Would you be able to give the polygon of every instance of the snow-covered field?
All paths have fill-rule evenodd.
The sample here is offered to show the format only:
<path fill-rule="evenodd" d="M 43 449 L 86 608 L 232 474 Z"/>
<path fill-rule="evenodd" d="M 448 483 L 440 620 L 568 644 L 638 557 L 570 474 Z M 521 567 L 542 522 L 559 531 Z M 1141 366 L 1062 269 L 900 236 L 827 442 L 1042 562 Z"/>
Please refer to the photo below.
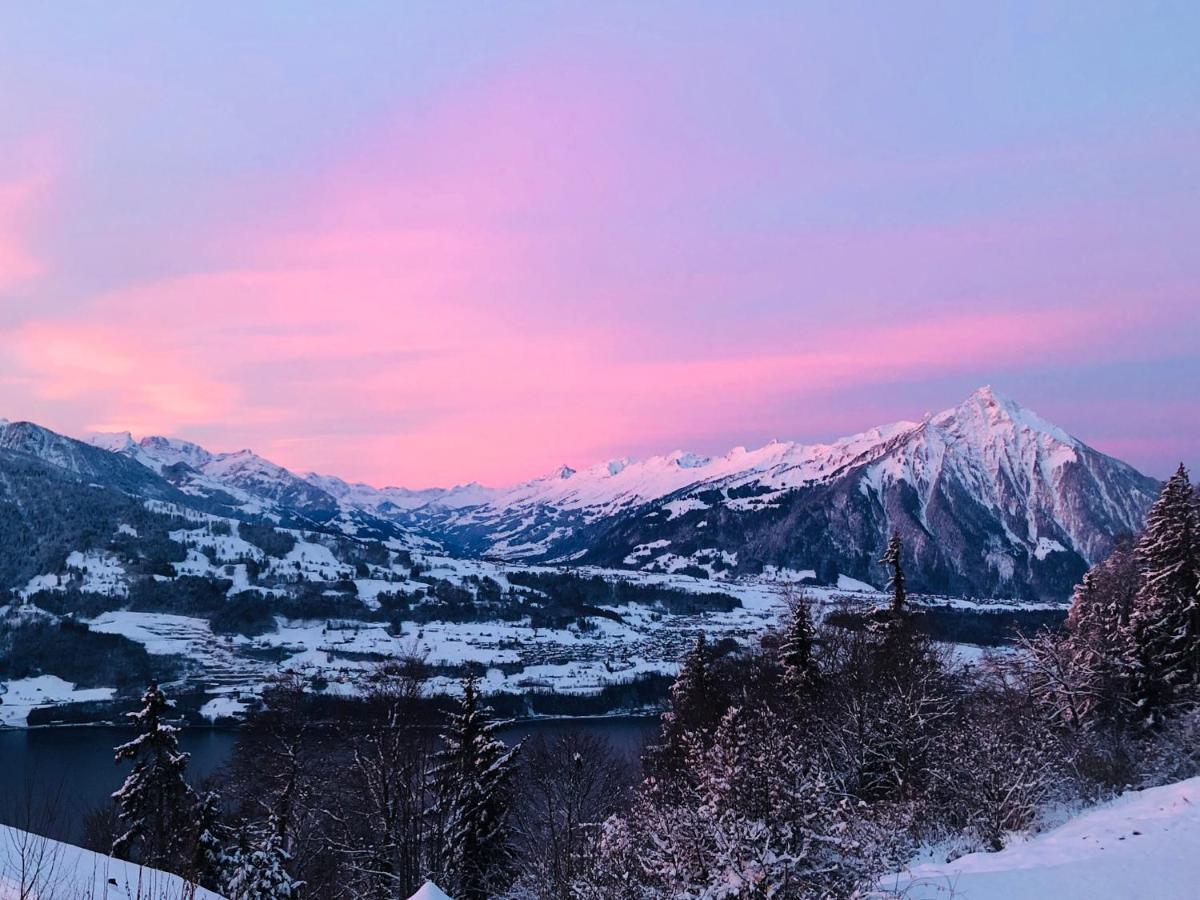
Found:
<path fill-rule="evenodd" d="M 52 675 L 44 675 L 0 683 L 0 726 L 20 727 L 25 725 L 30 711 L 38 707 L 81 702 L 110 700 L 116 692 L 111 688 L 77 689 L 74 684 Z"/>
<path fill-rule="evenodd" d="M 998 853 L 972 853 L 945 864 L 925 863 L 885 880 L 881 887 L 908 900 L 1018 900 L 1189 900 L 1200 896 L 1200 777 L 1173 784 L 1129 793 L 1084 812 L 1051 831 L 1013 843 Z"/>
<path fill-rule="evenodd" d="M 176 876 L 139 866 L 6 826 L 0 825 L 0 900 L 221 900 L 216 894 L 193 886 Z"/>
<path fill-rule="evenodd" d="M 742 606 L 731 611 L 684 615 L 664 614 L 654 606 L 633 604 L 607 608 L 622 620 L 593 617 L 590 629 L 535 627 L 527 618 L 509 622 L 401 622 L 399 633 L 390 633 L 385 623 L 350 620 L 277 621 L 276 630 L 252 639 L 214 635 L 204 619 L 169 614 L 122 611 L 106 612 L 87 622 L 93 631 L 122 635 L 144 646 L 152 654 L 181 656 L 193 664 L 198 680 L 209 684 L 217 697 L 233 691 L 255 692 L 273 668 L 255 656 L 254 651 L 277 650 L 284 657 L 278 668 L 324 679 L 332 692 L 349 692 L 384 659 L 416 654 L 435 667 L 456 667 L 473 662 L 485 667 L 484 688 L 489 691 L 555 690 L 568 693 L 587 693 L 646 672 L 673 673 L 682 654 L 701 630 L 714 640 L 730 638 L 747 645 L 776 621 L 785 604 L 780 584 L 771 581 L 714 583 L 688 576 L 584 569 L 581 574 L 625 579 L 640 584 L 659 584 L 694 592 L 719 590 L 738 598 Z M 503 567 L 481 562 L 439 559 L 432 570 L 441 577 L 487 576 L 507 586 Z M 453 691 L 458 678 L 443 674 L 430 680 L 433 691 Z M 206 707 L 208 716 L 222 715 L 237 709 L 233 701 Z M 814 599 L 827 601 L 830 591 L 816 591 Z"/>
<path fill-rule="evenodd" d="M 681 574 L 580 567 L 576 574 L 697 594 L 718 591 L 736 598 L 741 605 L 727 612 L 669 613 L 655 604 L 633 603 L 600 607 L 610 618 L 598 614 L 563 627 L 536 626 L 528 617 L 509 621 L 461 622 L 406 620 L 394 623 L 353 619 L 288 620 L 277 616 L 275 630 L 256 637 L 214 634 L 207 620 L 174 614 L 113 609 L 86 621 L 91 631 L 120 635 L 144 646 L 151 655 L 176 657 L 185 663 L 185 673 L 176 688 L 200 688 L 213 696 L 200 711 L 209 720 L 240 714 L 273 672 L 297 672 L 333 694 L 355 694 L 383 660 L 411 656 L 422 657 L 435 670 L 429 686 L 433 692 L 456 692 L 463 664 L 481 666 L 483 689 L 488 692 L 551 691 L 584 695 L 647 673 L 674 674 L 679 660 L 701 631 L 714 643 L 727 639 L 750 647 L 780 618 L 790 595 L 801 589 L 822 613 L 842 603 L 881 604 L 887 599 L 871 586 L 842 576 L 836 589 L 798 585 L 810 573 L 773 570 L 758 578 L 710 579 Z M 83 691 L 63 680 L 47 676 L 0 685 L 0 726 L 24 726 L 31 708 L 110 698 L 115 691 L 105 686 Z M 489 578 L 508 591 L 514 571 L 555 573 L 562 570 L 432 556 L 421 557 L 433 577 L 462 585 Z M 320 578 L 351 574 L 329 557 L 326 548 L 299 541 L 289 556 L 297 571 L 316 566 Z M 378 590 L 411 591 L 424 583 L 359 579 L 359 598 L 370 607 Z M 962 663 L 979 662 L 983 648 L 955 644 L 954 655 Z M 1025 604 L 952 601 L 951 606 L 989 609 L 1018 608 Z M 245 552 L 237 537 L 225 536 L 233 551 Z M 195 551 L 197 575 L 208 559 Z"/>

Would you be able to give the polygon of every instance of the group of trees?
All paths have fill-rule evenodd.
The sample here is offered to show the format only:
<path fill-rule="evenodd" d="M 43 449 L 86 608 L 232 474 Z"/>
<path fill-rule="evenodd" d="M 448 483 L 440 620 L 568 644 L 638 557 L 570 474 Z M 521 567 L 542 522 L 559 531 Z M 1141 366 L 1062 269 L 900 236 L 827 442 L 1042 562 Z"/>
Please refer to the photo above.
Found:
<path fill-rule="evenodd" d="M 1110 555 L 1086 574 L 1076 589 L 1064 634 L 1045 633 L 1026 643 L 1027 652 L 1022 658 L 1039 703 L 1051 720 L 1088 737 L 1087 744 L 1101 751 L 1095 762 L 1124 772 L 1137 764 L 1135 739 L 1140 735 L 1192 727 L 1200 679 L 1200 504 L 1183 465 L 1168 481 L 1149 512 L 1142 535 L 1120 540 Z"/>
<path fill-rule="evenodd" d="M 461 900 L 487 900 L 511 884 L 516 874 L 510 823 L 518 748 L 508 748 L 495 736 L 496 724 L 485 712 L 476 680 L 467 679 L 455 709 L 443 718 L 441 730 L 422 695 L 424 674 L 416 663 L 400 663 L 380 671 L 370 697 L 356 714 L 331 726 L 313 709 L 300 681 L 284 677 L 266 689 L 263 710 L 252 719 L 228 770 L 204 791 L 194 790 L 187 781 L 187 755 L 179 749 L 177 729 L 166 721 L 171 707 L 161 688 L 151 682 L 131 720 L 137 736 L 116 749 L 117 762 L 132 762 L 132 771 L 113 797 L 115 809 L 92 820 L 90 841 L 96 849 L 179 875 L 234 900 L 291 900 L 298 897 L 407 898 L 430 874 Z"/>
<path fill-rule="evenodd" d="M 220 890 L 231 900 L 293 900 L 300 885 L 287 873 L 288 856 L 274 823 L 258 832 L 244 825 L 236 830 L 226 822 L 220 798 L 210 790 L 198 794 L 188 783 L 186 775 L 188 756 L 179 749 L 177 729 L 166 721 L 172 706 L 161 688 L 152 681 L 143 694 L 140 709 L 128 715 L 137 732 L 132 740 L 116 748 L 116 762 L 132 762 L 132 769 L 121 788 L 114 793 L 116 833 L 111 842 L 111 852 L 117 857 L 181 875 L 194 883 Z"/>
<path fill-rule="evenodd" d="M 499 740 L 476 681 L 467 680 L 451 711 L 440 711 L 426 698 L 423 667 L 414 661 L 384 666 L 352 716 L 331 724 L 299 681 L 283 679 L 269 688 L 216 792 L 189 789 L 161 691 L 152 686 L 134 718 L 140 734 L 117 752 L 135 768 L 117 797 L 120 820 L 114 850 L 223 890 L 231 900 L 291 898 L 405 898 L 429 876 L 458 900 L 630 900 L 849 897 L 908 859 L 919 844 L 935 841 L 966 849 L 998 849 L 1008 833 L 1028 827 L 1050 800 L 1066 801 L 1200 771 L 1200 716 L 1196 711 L 1200 666 L 1200 510 L 1183 468 L 1166 485 L 1140 537 L 1125 540 L 1079 584 L 1066 625 L 1023 640 L 1023 649 L 987 657 L 975 667 L 952 664 L 908 600 L 900 540 L 894 537 L 881 561 L 891 573 L 891 602 L 852 627 L 817 618 L 804 595 L 794 596 L 787 617 L 754 649 L 733 653 L 709 646 L 701 634 L 683 661 L 657 735 L 645 748 L 640 767 L 616 755 L 604 740 L 577 731 L 511 748 Z"/>

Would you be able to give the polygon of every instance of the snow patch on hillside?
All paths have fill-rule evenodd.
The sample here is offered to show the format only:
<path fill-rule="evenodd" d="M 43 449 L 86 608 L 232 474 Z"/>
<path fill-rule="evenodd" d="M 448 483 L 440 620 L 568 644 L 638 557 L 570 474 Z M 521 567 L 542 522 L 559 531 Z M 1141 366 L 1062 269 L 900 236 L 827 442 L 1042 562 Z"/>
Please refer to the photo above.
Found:
<path fill-rule="evenodd" d="M 1183 900 L 1197 896 L 1200 875 L 1200 777 L 1177 783 L 1125 794 L 1105 804 L 1086 811 L 1047 833 L 1016 842 L 997 853 L 972 853 L 948 863 L 925 863 L 885 880 L 880 886 L 909 900 L 943 900 L 952 896 L 973 900 L 1012 900 L 1016 898 L 1054 898 L 1058 900 Z"/>
<path fill-rule="evenodd" d="M 35 708 L 68 703 L 111 700 L 115 693 L 114 688 L 77 689 L 74 684 L 52 675 L 43 675 L 0 683 L 0 726 L 13 727 L 26 726 L 29 713 Z"/>
<path fill-rule="evenodd" d="M 865 582 L 840 573 L 837 580 L 837 589 L 844 591 L 871 593 L 876 592 L 877 588 Z"/>
<path fill-rule="evenodd" d="M 0 900 L 70 900 L 75 897 L 95 900 L 222 900 L 217 894 L 190 884 L 179 877 L 99 854 L 68 844 L 31 834 L 9 826 L 0 825 Z"/>

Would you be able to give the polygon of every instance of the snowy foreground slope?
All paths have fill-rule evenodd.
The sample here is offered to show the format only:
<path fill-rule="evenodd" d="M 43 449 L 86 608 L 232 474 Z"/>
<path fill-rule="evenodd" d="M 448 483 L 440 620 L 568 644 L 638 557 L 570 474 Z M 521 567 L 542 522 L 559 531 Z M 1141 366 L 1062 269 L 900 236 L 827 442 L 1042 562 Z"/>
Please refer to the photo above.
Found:
<path fill-rule="evenodd" d="M 222 900 L 215 894 L 189 884 L 177 876 L 139 866 L 0 824 L 0 900 Z"/>
<path fill-rule="evenodd" d="M 0 900 L 224 900 L 219 895 L 193 885 L 176 876 L 111 858 L 78 847 L 28 833 L 8 826 L 0 825 Z M 451 900 L 433 882 L 428 882 L 409 900 Z"/>
<path fill-rule="evenodd" d="M 964 900 L 1016 900 L 1021 897 L 1048 900 L 1178 900 L 1200 896 L 1200 777 L 1160 787 L 1127 793 L 1114 800 L 1084 812 L 1054 830 L 1010 846 L 997 853 L 974 853 L 945 864 L 924 864 L 886 880 L 881 886 L 909 900 L 941 900 L 952 897 Z"/>

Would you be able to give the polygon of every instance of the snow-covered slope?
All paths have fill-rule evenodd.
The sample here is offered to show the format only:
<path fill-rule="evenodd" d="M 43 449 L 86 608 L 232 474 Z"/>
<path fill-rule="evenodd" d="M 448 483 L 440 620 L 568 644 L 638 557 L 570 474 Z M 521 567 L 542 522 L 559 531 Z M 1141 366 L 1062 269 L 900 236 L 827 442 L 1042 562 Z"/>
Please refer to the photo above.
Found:
<path fill-rule="evenodd" d="M 78 478 L 124 491 L 158 499 L 171 499 L 176 495 L 171 486 L 125 457 L 60 434 L 30 422 L 10 422 L 3 419 L 0 423 L 0 449 L 34 458 Z"/>
<path fill-rule="evenodd" d="M 0 825 L 0 900 L 73 900 L 80 897 L 89 900 L 222 900 L 217 894 L 190 884 L 177 876 L 98 854 L 78 847 L 28 833 L 9 826 Z"/>
<path fill-rule="evenodd" d="M 945 864 L 925 864 L 885 881 L 880 886 L 909 900 L 942 900 L 951 896 L 968 900 L 1012 900 L 1016 898 L 1042 898 L 1058 900 L 1189 900 L 1200 895 L 1200 777 L 1181 782 L 1126 794 L 1104 805 L 1086 811 L 1054 830 L 1011 845 L 996 853 L 974 853 Z"/>
<path fill-rule="evenodd" d="M 202 499 L 239 514 L 267 517 L 274 521 L 300 527 L 304 525 L 330 527 L 352 536 L 396 541 L 398 545 L 417 548 L 428 543 L 415 538 L 394 516 L 378 515 L 369 503 L 345 502 L 318 482 L 301 477 L 247 449 L 225 453 L 213 453 L 192 442 L 151 435 L 136 442 L 129 433 L 102 433 L 89 436 L 93 445 L 136 461 L 190 496 Z M 351 488 L 337 479 L 327 479 L 330 485 L 339 484 Z"/>
<path fill-rule="evenodd" d="M 615 460 L 577 471 L 566 466 L 542 478 L 504 489 L 475 491 L 464 504 L 462 494 L 432 495 L 422 506 L 410 501 L 398 517 L 413 527 L 435 535 L 454 551 L 513 560 L 584 561 L 657 570 L 706 569 L 718 557 L 738 572 L 756 572 L 766 565 L 813 570 L 826 577 L 839 571 L 876 584 L 882 575 L 875 562 L 890 531 L 901 530 L 915 564 L 918 585 L 928 590 L 1063 598 L 1087 565 L 1105 554 L 1117 534 L 1138 529 L 1158 483 L 1104 455 L 989 388 L 982 388 L 956 407 L 917 422 L 898 422 L 825 444 L 774 442 L 756 450 L 736 449 L 720 457 L 706 458 L 680 452 L 640 461 Z M 366 502 L 371 492 L 361 487 L 354 502 Z"/>

